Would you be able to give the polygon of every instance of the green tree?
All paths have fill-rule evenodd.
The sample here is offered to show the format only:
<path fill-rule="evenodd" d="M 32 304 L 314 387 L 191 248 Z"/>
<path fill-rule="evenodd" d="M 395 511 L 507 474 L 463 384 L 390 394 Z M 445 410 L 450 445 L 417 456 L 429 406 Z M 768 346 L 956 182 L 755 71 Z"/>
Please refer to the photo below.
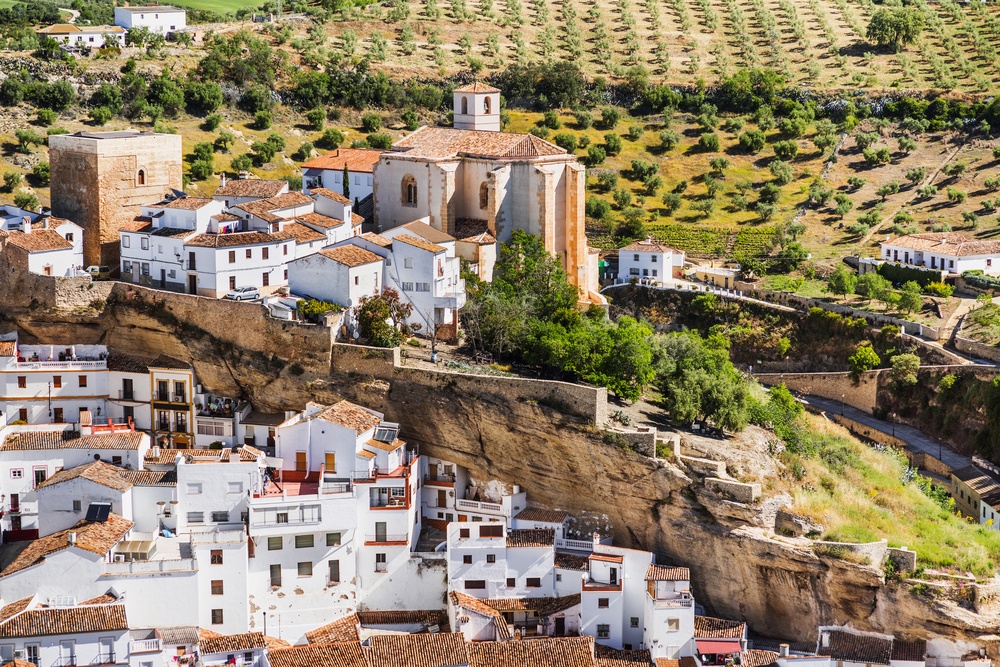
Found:
<path fill-rule="evenodd" d="M 604 149 L 607 155 L 615 156 L 619 154 L 622 148 L 622 141 L 619 135 L 612 133 L 608 133 L 604 135 L 605 144 L 604 142 Z"/>
<path fill-rule="evenodd" d="M 748 153 L 755 154 L 760 152 L 764 147 L 766 143 L 766 138 L 763 132 L 759 130 L 748 130 L 739 136 L 739 144 L 742 150 Z"/>
<path fill-rule="evenodd" d="M 407 319 L 413 312 L 413 306 L 401 301 L 398 292 L 390 288 L 384 288 L 382 293 L 373 296 L 365 295 L 359 299 L 356 315 L 361 336 L 370 345 L 377 347 L 396 347 L 411 333 L 406 323 Z"/>
<path fill-rule="evenodd" d="M 840 265 L 830 276 L 827 286 L 827 290 L 832 293 L 840 296 L 844 296 L 854 293 L 857 280 L 857 276 L 853 271 L 842 265 Z"/>
<path fill-rule="evenodd" d="M 317 145 L 330 150 L 340 147 L 345 142 L 345 136 L 341 131 L 335 128 L 328 128 L 323 133 L 321 137 L 317 142 Z"/>
<path fill-rule="evenodd" d="M 863 341 L 857 345 L 854 352 L 849 356 L 848 361 L 851 373 L 856 377 L 863 373 L 879 366 L 881 360 L 879 356 L 873 348 L 870 341 Z"/>
<path fill-rule="evenodd" d="M 719 150 L 720 144 L 718 136 L 714 133 L 702 133 L 699 139 L 698 146 L 702 151 L 711 152 L 715 152 Z"/>
<path fill-rule="evenodd" d="M 868 301 L 884 301 L 886 294 L 892 290 L 892 285 L 890 281 L 876 272 L 868 272 L 858 278 L 855 287 L 855 293 L 863 297 Z"/>
<path fill-rule="evenodd" d="M 28 211 L 37 212 L 39 208 L 39 201 L 35 193 L 23 190 L 16 193 L 13 199 L 14 205 L 18 208 Z"/>
<path fill-rule="evenodd" d="M 911 313 L 919 310 L 923 307 L 923 302 L 920 285 L 914 281 L 908 281 L 901 286 L 900 294 L 899 309 L 907 313 Z"/>
<path fill-rule="evenodd" d="M 326 111 L 322 108 L 318 107 L 309 110 L 306 114 L 306 118 L 311 128 L 315 131 L 321 131 L 323 130 L 326 118 Z"/>
<path fill-rule="evenodd" d="M 896 355 L 890 358 L 890 362 L 891 368 L 890 375 L 895 382 L 901 385 L 911 385 L 916 384 L 921 361 L 919 355 L 908 353 Z"/>
<path fill-rule="evenodd" d="M 46 161 L 41 161 L 32 168 L 32 175 L 36 181 L 41 186 L 46 186 L 50 184 L 50 164 Z"/>
<path fill-rule="evenodd" d="M 659 132 L 660 146 L 663 151 L 671 151 L 680 143 L 681 137 L 675 130 L 666 129 Z"/>
<path fill-rule="evenodd" d="M 884 47 L 889 47 L 898 53 L 904 46 L 912 44 L 923 30 L 925 23 L 925 16 L 919 8 L 911 6 L 901 6 L 899 7 L 883 7 L 875 11 L 869 23 L 866 34 L 867 39 Z"/>
<path fill-rule="evenodd" d="M 8 192 L 12 192 L 21 184 L 23 177 L 21 173 L 12 171 L 8 171 L 3 174 L 4 191 Z"/>

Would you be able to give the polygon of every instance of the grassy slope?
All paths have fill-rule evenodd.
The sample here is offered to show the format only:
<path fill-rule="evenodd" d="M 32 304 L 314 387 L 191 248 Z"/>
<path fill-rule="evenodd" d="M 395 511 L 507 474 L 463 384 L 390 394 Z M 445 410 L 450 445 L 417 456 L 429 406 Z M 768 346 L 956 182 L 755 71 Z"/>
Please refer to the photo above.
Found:
<path fill-rule="evenodd" d="M 812 458 L 791 458 L 805 467 L 805 475 L 793 490 L 795 510 L 823 524 L 825 531 L 822 539 L 850 542 L 868 542 L 886 538 L 891 546 L 906 546 L 917 551 L 920 566 L 955 568 L 984 576 L 992 573 L 1000 562 L 1000 533 L 959 517 L 924 495 L 914 483 L 902 483 L 907 466 L 901 456 L 877 451 L 850 437 L 846 430 L 816 417 L 810 417 L 812 429 L 829 437 L 829 443 L 820 455 Z"/>

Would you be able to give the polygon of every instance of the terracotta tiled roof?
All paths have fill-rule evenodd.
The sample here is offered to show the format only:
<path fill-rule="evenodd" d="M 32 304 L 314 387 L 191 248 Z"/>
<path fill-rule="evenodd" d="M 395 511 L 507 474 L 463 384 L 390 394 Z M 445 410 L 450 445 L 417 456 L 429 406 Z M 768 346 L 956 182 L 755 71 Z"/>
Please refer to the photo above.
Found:
<path fill-rule="evenodd" d="M 326 644 L 361 640 L 358 630 L 359 620 L 357 613 L 353 613 L 306 633 L 307 641 L 311 644 Z"/>
<path fill-rule="evenodd" d="M 306 243 L 318 241 L 326 239 L 326 235 L 298 222 L 290 222 L 285 224 L 282 230 L 276 233 L 270 235 L 272 239 L 277 240 L 294 239 L 298 243 Z"/>
<path fill-rule="evenodd" d="M 554 530 L 550 529 L 513 529 L 508 532 L 505 545 L 509 548 L 530 547 L 541 547 L 552 546 L 554 543 Z"/>
<path fill-rule="evenodd" d="M 214 199 L 209 198 L 182 197 L 161 205 L 153 206 L 156 208 L 163 208 L 183 210 L 197 210 L 209 204 L 213 203 Z"/>
<path fill-rule="evenodd" d="M 496 625 L 496 629 L 499 639 L 505 639 L 510 638 L 509 628 L 500 611 L 487 604 L 485 600 L 481 600 L 464 593 L 454 591 L 449 594 L 451 602 L 454 606 L 463 608 L 467 612 L 476 614 L 484 618 L 493 619 Z"/>
<path fill-rule="evenodd" d="M 265 635 L 259 631 L 239 634 L 225 635 L 209 638 L 202 638 L 199 650 L 203 653 L 221 653 L 239 651 L 248 651 L 256 649 L 262 649 L 266 647 Z"/>
<path fill-rule="evenodd" d="M 0 357 L 9 357 L 14 356 L 16 349 L 16 341 L 0 341 Z"/>
<path fill-rule="evenodd" d="M 960 257 L 965 256 L 1000 254 L 1000 240 L 978 240 L 970 238 L 961 233 L 951 232 L 949 233 L 936 233 L 914 234 L 893 238 L 882 243 L 891 246 Z"/>
<path fill-rule="evenodd" d="M 358 641 L 349 641 L 333 643 L 298 646 L 280 649 L 272 649 L 268 651 L 268 656 L 271 667 L 368 667 L 363 649 Z"/>
<path fill-rule="evenodd" d="M 973 465 L 969 465 L 951 473 L 953 476 L 962 482 L 978 495 L 981 500 L 989 505 L 1000 504 L 1000 481 L 991 473 Z"/>
<path fill-rule="evenodd" d="M 522 641 L 486 642 L 476 642 L 468 644 L 469 663 L 471 667 L 595 667 L 594 638 L 587 636 L 582 637 L 554 637 L 540 638 Z"/>
<path fill-rule="evenodd" d="M 839 661 L 884 665 L 890 664 L 892 649 L 892 639 L 887 637 L 861 634 L 839 630 L 821 631 L 821 639 L 819 643 L 818 654 L 831 657 Z M 829 633 L 829 642 L 827 647 L 823 645 L 822 636 Z"/>
<path fill-rule="evenodd" d="M 756 649 L 749 649 L 740 653 L 740 664 L 744 667 L 767 667 L 776 663 L 779 654 L 773 651 Z"/>
<path fill-rule="evenodd" d="M 0 622 L 4 622 L 27 608 L 33 600 L 33 596 L 29 596 L 5 605 L 0 610 Z"/>
<path fill-rule="evenodd" d="M 480 601 L 487 606 L 498 611 L 503 612 L 536 611 L 539 616 L 545 617 L 571 608 L 580 604 L 581 600 L 581 594 L 577 593 L 566 596 L 558 597 L 536 597 L 528 598 L 522 597 L 484 599 Z"/>
<path fill-rule="evenodd" d="M 280 180 L 245 179 L 235 179 L 229 181 L 214 192 L 213 197 L 245 197 L 268 198 L 277 196 L 288 187 L 288 182 Z"/>
<path fill-rule="evenodd" d="M 82 32 L 79 28 L 71 24 L 54 24 L 50 26 L 36 30 L 37 33 L 46 34 L 60 34 L 75 33 Z"/>
<path fill-rule="evenodd" d="M 392 237 L 392 241 L 398 241 L 414 247 L 422 249 L 436 254 L 441 252 L 445 252 L 446 248 L 418 237 L 407 234 L 402 234 Z"/>
<path fill-rule="evenodd" d="M 228 222 L 240 220 L 238 216 L 225 212 L 214 215 L 210 218 L 221 222 Z"/>
<path fill-rule="evenodd" d="M 459 218 L 456 222 L 455 231 L 455 235 L 458 240 L 468 242 L 483 244 L 489 244 L 496 243 L 496 239 L 489 230 L 487 221 L 482 219 L 468 218 Z"/>
<path fill-rule="evenodd" d="M 221 234 L 200 234 L 185 241 L 185 245 L 198 247 L 223 248 L 238 246 L 274 243 L 280 240 L 273 235 L 255 231 Z"/>
<path fill-rule="evenodd" d="M 668 253 L 679 252 L 670 246 L 656 242 L 638 241 L 630 244 L 619 249 L 619 253 L 624 252 L 654 252 L 662 254 Z"/>
<path fill-rule="evenodd" d="M 352 225 L 357 226 L 363 224 L 365 220 L 364 216 L 352 211 L 351 218 Z"/>
<path fill-rule="evenodd" d="M 462 156 L 498 159 L 527 159 L 546 156 L 563 156 L 570 157 L 562 148 L 529 134 L 521 134 L 501 132 L 432 127 L 422 127 L 393 145 L 392 150 L 403 154 L 429 158 L 442 158 Z"/>
<path fill-rule="evenodd" d="M 698 667 L 697 661 L 692 657 L 683 657 L 679 659 L 656 658 L 656 667 Z"/>
<path fill-rule="evenodd" d="M 112 632 L 129 630 L 124 604 L 101 604 L 99 605 L 64 607 L 45 607 L 25 610 L 0 624 L 0 638 L 36 637 L 50 635 L 68 635 L 80 633 Z"/>
<path fill-rule="evenodd" d="M 64 448 L 85 449 L 138 450 L 146 437 L 142 432 L 128 431 L 111 434 L 105 434 L 66 438 L 65 432 L 44 432 L 38 433 L 32 432 L 10 433 L 0 447 L 1 451 L 27 451 L 60 449 Z"/>
<path fill-rule="evenodd" d="M 374 635 L 369 640 L 370 644 L 365 650 L 370 667 L 447 667 L 469 664 L 469 659 L 462 633 L 442 633 L 426 634 Z"/>
<path fill-rule="evenodd" d="M 74 532 L 76 536 L 75 547 L 103 556 L 109 552 L 124 536 L 135 525 L 130 521 L 114 514 L 110 514 L 106 522 L 89 522 L 83 519 L 72 527 L 32 541 L 9 565 L 0 572 L 0 577 L 9 575 L 41 562 L 49 555 L 69 548 L 69 533 Z"/>
<path fill-rule="evenodd" d="M 372 439 L 368 440 L 365 444 L 376 449 L 387 452 L 391 452 L 405 445 L 405 441 L 397 438 L 392 442 L 384 442 Z"/>
<path fill-rule="evenodd" d="M 360 406 L 345 400 L 343 400 L 327 408 L 314 417 L 320 419 L 352 429 L 359 435 L 377 426 L 382 420 L 381 416 Z"/>
<path fill-rule="evenodd" d="M 272 211 L 295 206 L 300 206 L 314 204 L 315 200 L 303 193 L 298 191 L 292 191 L 263 200 L 257 203 L 262 203 L 266 202 Z"/>
<path fill-rule="evenodd" d="M 384 236 L 371 232 L 367 232 L 360 235 L 360 238 L 364 239 L 374 244 L 384 247 L 391 247 L 392 241 Z"/>
<path fill-rule="evenodd" d="M 355 267 L 382 261 L 382 258 L 368 250 L 355 245 L 345 245 L 321 250 L 320 249 L 319 254 L 340 264 L 350 267 Z"/>
<path fill-rule="evenodd" d="M 560 524 L 570 516 L 568 513 L 558 510 L 553 510 L 542 508 L 526 508 L 516 515 L 514 519 L 529 521 Z"/>
<path fill-rule="evenodd" d="M 111 604 L 118 601 L 119 597 L 109 592 L 99 596 L 77 603 L 81 606 L 103 604 Z"/>
<path fill-rule="evenodd" d="M 2 663 L 1 667 L 37 667 L 35 664 L 25 660 L 17 659 L 13 659 Z"/>
<path fill-rule="evenodd" d="M 682 567 L 674 567 L 654 564 L 650 564 L 647 570 L 645 577 L 645 581 L 690 581 L 690 569 Z"/>
<path fill-rule="evenodd" d="M 371 149 L 350 149 L 342 148 L 303 163 L 302 167 L 310 169 L 342 170 L 346 164 L 349 172 L 373 173 L 374 164 L 378 162 L 379 156 L 383 151 Z"/>
<path fill-rule="evenodd" d="M 54 230 L 44 229 L 34 229 L 29 233 L 18 231 L 7 232 L 10 244 L 29 252 L 41 252 L 57 250 L 71 249 L 73 245 Z"/>
<path fill-rule="evenodd" d="M 445 625 L 447 621 L 447 612 L 440 610 L 370 610 L 368 611 L 358 611 L 357 616 L 362 626 L 379 625 L 418 624 L 432 624 Z"/>
<path fill-rule="evenodd" d="M 107 362 L 107 366 L 110 371 L 115 371 L 133 373 L 138 373 L 149 374 L 149 368 L 146 361 L 137 357 L 114 351 L 109 351 Z"/>
<path fill-rule="evenodd" d="M 198 643 L 200 639 L 200 634 L 199 629 L 193 626 L 172 626 L 174 627 L 157 628 L 156 633 L 161 639 L 164 645 L 178 646 L 179 645 L 190 645 Z"/>
<path fill-rule="evenodd" d="M 556 552 L 554 559 L 555 568 L 570 569 L 580 571 L 587 571 L 589 567 L 589 560 L 587 556 L 583 556 L 558 552 Z"/>
<path fill-rule="evenodd" d="M 316 213 L 311 213 L 298 216 L 298 219 L 304 222 L 314 226 L 326 229 L 332 229 L 346 224 L 344 220 L 340 220 L 324 215 Z"/>
<path fill-rule="evenodd" d="M 154 454 L 152 449 L 148 450 L 145 455 L 145 462 L 152 464 L 173 464 L 178 455 L 196 457 L 212 457 L 220 460 L 224 460 L 228 461 L 228 454 L 231 450 L 227 449 L 221 450 L 199 449 L 179 449 L 165 448 L 161 447 L 158 455 Z"/>
<path fill-rule="evenodd" d="M 740 639 L 746 637 L 746 623 L 742 622 L 703 616 L 695 616 L 694 629 L 694 637 L 702 639 Z"/>
<path fill-rule="evenodd" d="M 121 231 L 140 232 L 148 232 L 152 230 L 152 219 L 147 216 L 136 216 L 133 220 L 125 223 L 119 228 Z"/>
<path fill-rule="evenodd" d="M 60 470 L 39 484 L 35 488 L 44 488 L 53 486 L 79 478 L 83 478 L 103 486 L 119 491 L 125 491 L 132 487 L 132 483 L 119 474 L 121 469 L 105 462 L 97 460 L 73 468 Z"/>
<path fill-rule="evenodd" d="M 195 230 L 186 228 L 166 227 L 161 227 L 152 231 L 151 235 L 153 236 L 169 238 L 182 237 L 195 234 Z"/>
<path fill-rule="evenodd" d="M 175 486 L 177 482 L 176 471 L 121 470 L 120 469 L 118 474 L 135 486 Z"/>
<path fill-rule="evenodd" d="M 594 552 L 589 555 L 590 560 L 602 561 L 607 562 L 622 563 L 624 559 L 624 556 L 620 554 L 614 554 Z"/>
<path fill-rule="evenodd" d="M 500 90 L 487 84 L 477 81 L 454 89 L 454 92 L 463 93 L 497 93 L 501 92 Z"/>
<path fill-rule="evenodd" d="M 191 364 L 165 354 L 160 354 L 148 363 L 148 368 L 180 370 L 192 370 Z"/>
<path fill-rule="evenodd" d="M 926 658 L 927 651 L 926 640 L 905 641 L 898 639 L 893 639 L 891 659 L 901 661 L 924 662 Z"/>
<path fill-rule="evenodd" d="M 320 187 L 318 188 L 311 188 L 310 191 L 311 195 L 320 196 L 332 200 L 347 206 L 352 205 L 352 201 L 343 195 L 335 191 L 325 188 Z"/>
<path fill-rule="evenodd" d="M 595 648 L 595 664 L 599 667 L 651 667 L 652 661 L 649 650 L 617 650 L 598 644 Z"/>
<path fill-rule="evenodd" d="M 454 237 L 423 222 L 419 221 L 413 221 L 400 226 L 413 235 L 423 239 L 433 244 L 438 244 L 455 241 Z"/>

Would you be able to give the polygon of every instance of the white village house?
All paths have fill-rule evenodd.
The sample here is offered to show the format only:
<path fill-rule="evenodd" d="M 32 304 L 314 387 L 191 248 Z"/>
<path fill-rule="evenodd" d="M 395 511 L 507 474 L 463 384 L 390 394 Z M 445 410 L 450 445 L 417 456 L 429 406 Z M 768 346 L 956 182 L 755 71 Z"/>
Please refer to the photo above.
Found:
<path fill-rule="evenodd" d="M 115 25 L 81 26 L 65 23 L 67 24 L 56 24 L 37 30 L 36 34 L 40 40 L 51 38 L 58 42 L 64 47 L 70 49 L 80 49 L 101 48 L 107 44 L 120 47 L 125 46 L 125 31 L 122 27 Z"/>
<path fill-rule="evenodd" d="M 636 241 L 622 248 L 618 252 L 619 261 L 618 282 L 623 283 L 636 279 L 642 283 L 659 284 L 678 276 L 683 267 L 685 256 L 683 252 L 649 239 L 644 241 Z"/>
<path fill-rule="evenodd" d="M 115 25 L 128 30 L 139 28 L 146 28 L 151 32 L 165 36 L 176 31 L 183 30 L 187 27 L 186 20 L 186 11 L 181 8 L 164 5 L 147 5 L 143 6 L 137 6 L 115 7 L 114 16 Z"/>
<path fill-rule="evenodd" d="M 4 220 L 4 225 L 9 231 L 0 230 L 0 256 L 6 265 L 41 275 L 68 277 L 76 275 L 83 270 L 83 228 L 71 221 L 59 218 L 29 214 L 21 216 L 19 220 Z"/>
<path fill-rule="evenodd" d="M 941 271 L 953 274 L 961 274 L 966 271 L 978 270 L 988 275 L 1000 275 L 1000 240 L 977 240 L 957 232 L 915 234 L 887 239 L 881 243 L 881 259 L 888 262 Z"/>
<path fill-rule="evenodd" d="M 361 149 L 339 148 L 331 152 L 305 162 L 302 166 L 302 175 L 303 191 L 307 193 L 318 187 L 332 190 L 342 195 L 347 195 L 352 202 L 360 202 L 373 193 L 373 177 L 374 167 L 383 151 L 375 149 Z M 343 182 L 346 167 L 348 183 Z"/>

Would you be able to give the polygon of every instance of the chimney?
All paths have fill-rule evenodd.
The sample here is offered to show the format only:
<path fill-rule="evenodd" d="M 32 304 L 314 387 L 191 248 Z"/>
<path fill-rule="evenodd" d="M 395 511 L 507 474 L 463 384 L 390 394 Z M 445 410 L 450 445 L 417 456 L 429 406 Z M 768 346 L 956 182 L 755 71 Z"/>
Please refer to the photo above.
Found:
<path fill-rule="evenodd" d="M 226 184 L 227 177 L 225 172 L 222 172 L 220 179 L 220 188 L 225 186 Z"/>
<path fill-rule="evenodd" d="M 158 458 L 159 458 L 161 452 L 160 447 L 159 445 L 154 445 L 151 449 L 151 453 L 153 457 Z"/>
<path fill-rule="evenodd" d="M 72 546 L 76 544 L 77 540 L 77 532 L 72 531 L 68 533 L 67 532 L 68 544 Z"/>
<path fill-rule="evenodd" d="M 779 657 L 788 657 L 790 649 L 789 644 L 785 643 L 779 644 Z"/>
<path fill-rule="evenodd" d="M 830 632 L 823 632 L 821 635 L 821 646 L 824 648 L 828 648 L 830 644 Z"/>
<path fill-rule="evenodd" d="M 32 226 L 31 219 L 27 216 L 23 216 L 22 221 L 22 231 L 26 234 L 30 234 L 32 230 Z"/>

